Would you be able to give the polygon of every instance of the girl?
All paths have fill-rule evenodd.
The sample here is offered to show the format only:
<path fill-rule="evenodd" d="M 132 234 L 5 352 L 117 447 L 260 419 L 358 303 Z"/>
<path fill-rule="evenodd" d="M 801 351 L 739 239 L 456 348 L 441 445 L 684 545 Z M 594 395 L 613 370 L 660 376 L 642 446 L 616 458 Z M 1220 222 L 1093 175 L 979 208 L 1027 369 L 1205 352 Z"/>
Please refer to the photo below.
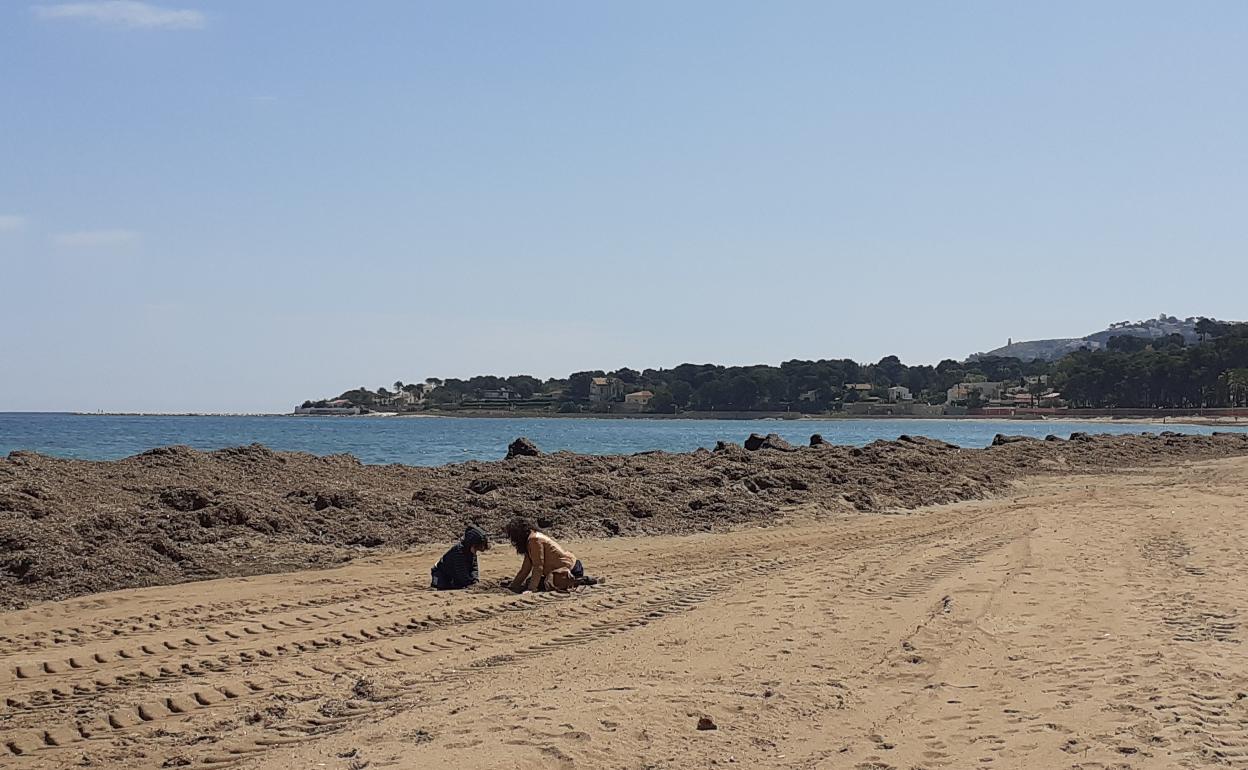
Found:
<path fill-rule="evenodd" d="M 525 592 L 552 589 L 564 591 L 579 585 L 594 585 L 602 581 L 585 575 L 581 562 L 571 553 L 527 520 L 519 518 L 513 520 L 506 526 L 506 533 L 517 553 L 525 556 L 520 570 L 510 585 L 512 592 Z"/>

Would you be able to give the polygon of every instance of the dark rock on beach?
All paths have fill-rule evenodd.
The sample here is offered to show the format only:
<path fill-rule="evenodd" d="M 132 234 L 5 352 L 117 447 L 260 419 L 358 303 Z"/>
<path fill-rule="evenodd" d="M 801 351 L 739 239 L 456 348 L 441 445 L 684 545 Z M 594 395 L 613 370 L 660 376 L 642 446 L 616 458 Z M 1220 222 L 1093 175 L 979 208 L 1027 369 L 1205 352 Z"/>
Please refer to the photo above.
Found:
<path fill-rule="evenodd" d="M 782 451 L 794 451 L 795 447 L 777 434 L 773 433 L 762 436 L 756 433 L 751 433 L 744 443 L 744 448 L 748 451 L 755 451 L 768 449 Z"/>
<path fill-rule="evenodd" d="M 991 442 L 992 446 L 1001 446 L 1009 444 L 1021 443 L 1025 442 L 1036 441 L 1035 437 L 1020 435 L 1014 435 L 996 434 Z"/>
<path fill-rule="evenodd" d="M 956 450 L 960 448 L 950 443 L 924 436 L 918 436 L 903 434 L 897 438 L 898 443 L 923 446 L 945 450 Z"/>
<path fill-rule="evenodd" d="M 528 457 L 538 457 L 543 454 L 532 441 L 524 437 L 518 438 L 509 445 L 506 457 L 509 460 L 514 458 L 523 456 Z"/>

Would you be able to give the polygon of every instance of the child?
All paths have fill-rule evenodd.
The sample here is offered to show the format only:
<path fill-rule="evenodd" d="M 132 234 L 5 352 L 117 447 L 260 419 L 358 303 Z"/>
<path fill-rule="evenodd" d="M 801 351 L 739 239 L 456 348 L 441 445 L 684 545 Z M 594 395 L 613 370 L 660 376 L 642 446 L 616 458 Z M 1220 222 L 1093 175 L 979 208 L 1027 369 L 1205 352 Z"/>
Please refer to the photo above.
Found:
<path fill-rule="evenodd" d="M 453 590 L 466 588 L 479 582 L 477 553 L 490 549 L 487 534 L 474 524 L 467 527 L 461 541 L 450 548 L 431 570 L 431 587 L 438 590 Z"/>
<path fill-rule="evenodd" d="M 516 518 L 507 525 L 506 533 L 517 553 L 525 556 L 520 570 L 510 585 L 512 592 L 526 592 L 553 588 L 560 591 L 565 591 L 574 586 L 599 584 L 601 580 L 586 576 L 581 562 L 570 552 L 527 520 Z"/>

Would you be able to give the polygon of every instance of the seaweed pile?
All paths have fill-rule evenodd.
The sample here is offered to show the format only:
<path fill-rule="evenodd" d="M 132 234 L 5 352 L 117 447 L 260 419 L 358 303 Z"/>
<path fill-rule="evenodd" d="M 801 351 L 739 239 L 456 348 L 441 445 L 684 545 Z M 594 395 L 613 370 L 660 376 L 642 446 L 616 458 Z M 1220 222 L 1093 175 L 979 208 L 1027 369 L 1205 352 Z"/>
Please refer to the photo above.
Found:
<path fill-rule="evenodd" d="M 647 452 L 624 457 L 543 452 L 519 439 L 506 459 L 429 468 L 363 465 L 353 457 L 276 452 L 259 445 L 205 452 L 174 446 L 106 462 L 63 459 L 16 451 L 0 461 L 0 606 L 10 607 L 116 589 L 325 566 L 364 554 L 456 539 L 468 522 L 496 534 L 512 516 L 528 516 L 560 536 L 598 537 L 685 533 L 779 520 L 792 505 L 814 504 L 832 516 L 903 509 L 991 496 L 1021 476 L 1039 473 L 1096 471 L 1248 454 L 1248 434 L 1227 433 L 1204 436 L 1165 433 L 1124 436 L 1074 434 L 1070 440 L 999 436 L 988 449 L 964 449 L 931 439 L 907 436 L 862 447 L 831 446 L 816 435 L 808 447 L 792 447 L 777 436 L 751 436 L 743 446 L 725 442 L 689 453 Z"/>

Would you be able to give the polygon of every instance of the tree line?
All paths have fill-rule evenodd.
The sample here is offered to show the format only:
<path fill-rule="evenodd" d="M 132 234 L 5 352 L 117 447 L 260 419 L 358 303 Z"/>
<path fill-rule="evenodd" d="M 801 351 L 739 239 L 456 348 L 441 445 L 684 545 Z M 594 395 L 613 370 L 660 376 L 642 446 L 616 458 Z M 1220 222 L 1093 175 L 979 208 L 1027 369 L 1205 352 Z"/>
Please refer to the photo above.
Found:
<path fill-rule="evenodd" d="M 1153 341 L 1130 337 L 1113 337 L 1102 351 L 1076 351 L 1059 360 L 1054 367 L 1054 381 L 1071 406 L 1102 408 L 1184 408 L 1248 406 L 1248 324 L 1208 322 L 1203 319 L 1196 327 L 1204 341 L 1186 346 L 1178 335 Z"/>
<path fill-rule="evenodd" d="M 625 392 L 651 390 L 650 411 L 665 413 L 681 411 L 798 411 L 808 413 L 835 411 L 865 396 L 885 396 L 889 387 L 905 386 L 916 399 L 932 404 L 945 404 L 947 391 L 959 382 L 997 382 L 1021 386 L 1030 384 L 1035 393 L 1057 389 L 1071 406 L 1099 408 L 1186 408 L 1248 405 L 1248 325 L 1202 320 L 1197 328 L 1202 340 L 1189 346 L 1180 335 L 1151 339 L 1129 336 L 1111 337 L 1104 350 L 1079 350 L 1053 362 L 986 355 L 962 362 L 946 359 L 935 365 L 907 365 L 891 354 L 874 363 L 860 363 L 849 359 L 793 360 L 773 365 L 731 366 L 686 363 L 672 368 L 579 371 L 564 378 L 539 379 L 528 375 L 433 379 L 415 385 L 399 382 L 371 391 L 361 386 L 338 397 L 367 408 L 393 402 L 397 394 L 410 393 L 430 408 L 453 408 L 505 391 L 514 399 L 565 411 L 588 410 L 593 378 L 604 377 L 619 379 Z M 972 397 L 971 408 L 982 402 Z"/>

